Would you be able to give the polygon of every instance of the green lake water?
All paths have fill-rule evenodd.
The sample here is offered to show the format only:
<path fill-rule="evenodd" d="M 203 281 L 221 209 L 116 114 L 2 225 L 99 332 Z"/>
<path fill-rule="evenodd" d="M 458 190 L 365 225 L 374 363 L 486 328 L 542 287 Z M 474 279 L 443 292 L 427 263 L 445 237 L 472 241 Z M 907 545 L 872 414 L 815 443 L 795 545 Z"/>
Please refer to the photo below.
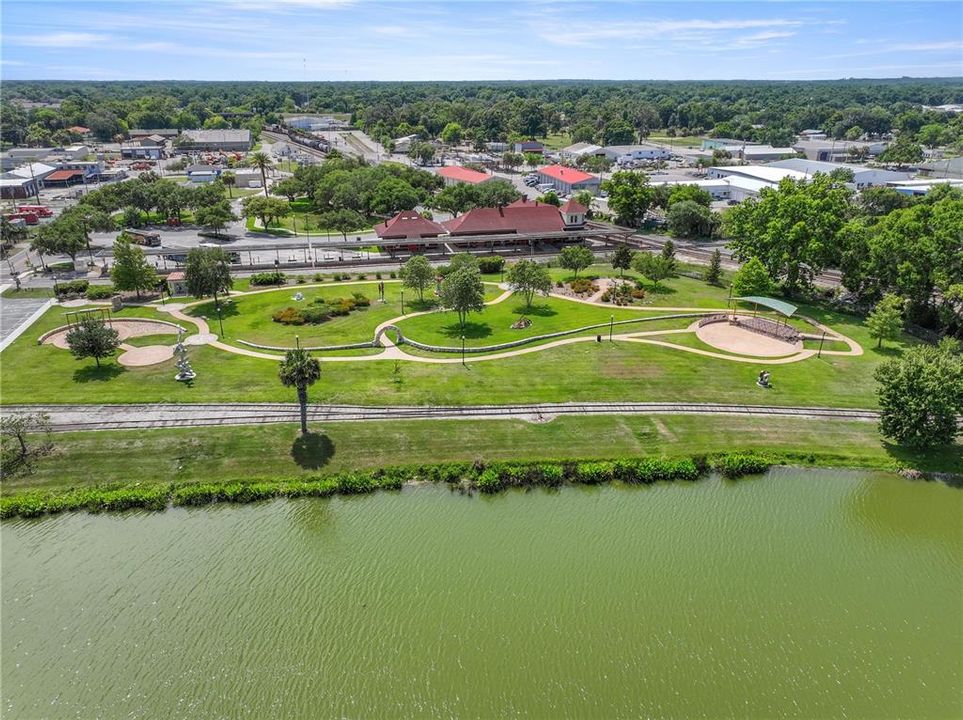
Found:
<path fill-rule="evenodd" d="M 2 708 L 4 718 L 536 718 L 960 718 L 963 713 L 963 490 L 881 474 L 776 469 L 766 476 L 732 483 L 716 479 L 645 487 L 593 487 L 466 497 L 434 485 L 348 498 L 296 500 L 118 515 L 69 514 L 37 520 L 2 523 Z"/>

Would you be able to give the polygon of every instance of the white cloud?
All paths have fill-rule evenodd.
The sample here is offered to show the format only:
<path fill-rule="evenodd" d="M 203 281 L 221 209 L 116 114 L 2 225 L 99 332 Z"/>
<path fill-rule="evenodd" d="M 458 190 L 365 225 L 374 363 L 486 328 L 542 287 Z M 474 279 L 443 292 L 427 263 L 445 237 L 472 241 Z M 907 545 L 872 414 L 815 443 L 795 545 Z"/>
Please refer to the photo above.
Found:
<path fill-rule="evenodd" d="M 598 42 L 617 40 L 653 40 L 665 35 L 695 38 L 712 36 L 735 30 L 784 28 L 801 26 L 805 22 L 798 20 L 775 18 L 771 19 L 715 20 L 692 19 L 684 20 L 647 20 L 623 23 L 618 22 L 598 23 L 579 29 L 557 32 L 546 32 L 540 36 L 550 42 L 563 45 L 586 45 Z"/>
<path fill-rule="evenodd" d="M 53 33 L 30 35 L 24 35 L 7 40 L 16 44 L 38 47 L 69 48 L 91 47 L 101 45 L 110 40 L 109 36 L 80 32 L 57 32 Z"/>
<path fill-rule="evenodd" d="M 891 49 L 898 51 L 925 52 L 932 51 L 936 52 L 941 51 L 959 51 L 963 50 L 963 42 L 959 41 L 941 41 L 939 42 L 905 43 L 894 45 Z"/>

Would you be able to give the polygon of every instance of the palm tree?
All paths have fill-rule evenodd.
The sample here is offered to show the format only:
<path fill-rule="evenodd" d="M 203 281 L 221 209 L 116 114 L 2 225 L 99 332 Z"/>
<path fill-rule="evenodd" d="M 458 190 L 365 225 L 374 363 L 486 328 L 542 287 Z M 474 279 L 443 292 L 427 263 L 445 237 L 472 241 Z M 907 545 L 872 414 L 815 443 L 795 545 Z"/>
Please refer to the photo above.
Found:
<path fill-rule="evenodd" d="M 259 151 L 250 155 L 250 161 L 252 166 L 259 169 L 262 179 L 262 184 L 266 198 L 268 195 L 268 191 L 266 181 L 266 172 L 268 168 L 272 167 L 272 163 L 269 157 L 266 153 Z"/>
<path fill-rule="evenodd" d="M 302 435 L 308 434 L 307 419 L 308 387 L 320 379 L 321 371 L 319 360 L 310 356 L 306 349 L 299 348 L 287 352 L 279 367 L 279 377 L 283 385 L 296 387 L 300 408 L 301 430 Z"/>
<path fill-rule="evenodd" d="M 236 175 L 231 171 L 225 171 L 220 174 L 220 179 L 224 185 L 228 188 L 229 194 L 229 198 L 232 198 L 232 188 L 236 183 Z"/>

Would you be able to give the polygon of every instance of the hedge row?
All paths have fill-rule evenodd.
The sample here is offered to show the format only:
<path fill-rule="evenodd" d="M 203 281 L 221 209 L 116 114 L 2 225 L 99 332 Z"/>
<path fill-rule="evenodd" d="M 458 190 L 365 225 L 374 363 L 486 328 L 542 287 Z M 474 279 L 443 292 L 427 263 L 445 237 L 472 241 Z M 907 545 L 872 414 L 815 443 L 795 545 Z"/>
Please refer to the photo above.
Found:
<path fill-rule="evenodd" d="M 328 496 L 336 494 L 360 494 L 382 489 L 401 489 L 406 482 L 418 481 L 456 485 L 464 489 L 490 493 L 513 487 L 558 486 L 565 483 L 596 484 L 614 481 L 629 483 L 650 483 L 664 481 L 694 481 L 710 468 L 729 478 L 765 471 L 771 463 L 763 457 L 741 453 L 710 458 L 658 459 L 647 458 L 601 461 L 458 463 L 390 467 L 369 471 L 347 472 L 325 477 L 276 478 L 218 483 L 197 483 L 144 485 L 137 483 L 118 486 L 93 486 L 58 492 L 37 490 L 0 496 L 0 518 L 29 517 L 75 510 L 86 510 L 91 513 L 134 509 L 163 510 L 170 506 L 193 506 L 221 502 L 247 503 L 277 497 Z"/>

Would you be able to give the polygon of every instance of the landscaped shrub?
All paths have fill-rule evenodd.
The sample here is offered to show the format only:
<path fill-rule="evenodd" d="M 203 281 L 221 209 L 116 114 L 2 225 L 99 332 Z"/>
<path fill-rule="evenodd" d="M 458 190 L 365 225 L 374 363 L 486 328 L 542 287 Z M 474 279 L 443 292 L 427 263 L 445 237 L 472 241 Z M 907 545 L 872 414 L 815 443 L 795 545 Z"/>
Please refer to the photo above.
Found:
<path fill-rule="evenodd" d="M 255 286 L 259 286 L 282 285 L 286 283 L 286 276 L 283 272 L 277 271 L 268 271 L 256 273 L 250 277 L 250 285 Z"/>
<path fill-rule="evenodd" d="M 363 273 L 358 273 L 356 277 L 357 280 L 366 280 L 367 276 Z"/>
<path fill-rule="evenodd" d="M 382 278 L 382 274 L 381 272 L 377 272 L 375 273 L 375 277 L 377 280 L 381 280 Z"/>
<path fill-rule="evenodd" d="M 55 294 L 58 299 L 61 298 L 78 297 L 84 294 L 88 289 L 89 283 L 85 278 L 58 283 L 55 289 Z"/>
<path fill-rule="evenodd" d="M 306 282 L 306 277 L 302 275 L 298 275 L 296 280 L 297 284 L 305 284 Z"/>
<path fill-rule="evenodd" d="M 323 304 L 319 305 L 312 305 L 305 307 L 300 311 L 300 315 L 303 320 L 303 324 L 319 324 L 325 322 L 330 319 L 330 315 L 326 305 Z"/>
<path fill-rule="evenodd" d="M 352 293 L 353 300 L 356 307 L 370 307 L 370 300 L 366 296 L 358 292 L 354 292 L 356 293 Z"/>
<path fill-rule="evenodd" d="M 578 294 L 584 294 L 597 291 L 598 287 L 590 279 L 584 278 L 578 278 L 573 280 L 568 284 L 573 293 Z"/>
<path fill-rule="evenodd" d="M 767 458 L 749 453 L 729 453 L 712 458 L 711 463 L 711 468 L 726 478 L 736 478 L 752 474 L 760 474 L 766 472 L 772 464 Z"/>
<path fill-rule="evenodd" d="M 323 274 L 321 273 L 315 273 L 313 276 L 313 281 L 319 283 L 323 282 L 324 278 Z"/>
<path fill-rule="evenodd" d="M 493 467 L 489 467 L 482 472 L 476 479 L 474 484 L 477 489 L 482 492 L 491 493 L 496 492 L 502 488 L 502 479 L 497 469 Z"/>
<path fill-rule="evenodd" d="M 612 294 L 610 290 L 606 290 L 600 297 L 600 300 L 607 303 L 612 301 Z"/>
<path fill-rule="evenodd" d="M 303 325 L 306 321 L 304 313 L 301 309 L 293 307 L 287 307 L 272 314 L 272 321 L 288 325 Z"/>
<path fill-rule="evenodd" d="M 397 275 L 395 271 L 391 271 L 388 276 L 392 279 L 394 279 L 398 276 Z"/>
<path fill-rule="evenodd" d="M 116 292 L 113 285 L 89 285 L 85 293 L 85 297 L 90 300 L 102 300 L 111 298 Z"/>
<path fill-rule="evenodd" d="M 571 480 L 575 482 L 587 484 L 598 484 L 612 479 L 613 471 L 612 463 L 606 462 L 583 462 L 576 465 Z"/>
<path fill-rule="evenodd" d="M 631 291 L 631 296 L 635 299 L 644 299 L 646 295 L 645 290 L 640 288 L 636 288 Z"/>
<path fill-rule="evenodd" d="M 493 274 L 501 272 L 504 268 L 505 264 L 505 259 L 501 256 L 480 257 L 478 260 L 479 271 L 484 274 Z"/>

